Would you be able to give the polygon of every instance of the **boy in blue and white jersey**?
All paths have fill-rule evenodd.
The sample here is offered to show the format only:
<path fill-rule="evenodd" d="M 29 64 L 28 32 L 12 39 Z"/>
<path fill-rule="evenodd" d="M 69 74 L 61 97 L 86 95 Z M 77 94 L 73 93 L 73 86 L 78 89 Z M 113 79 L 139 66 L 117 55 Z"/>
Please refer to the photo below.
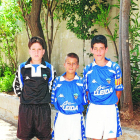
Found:
<path fill-rule="evenodd" d="M 120 123 L 118 107 L 117 107 L 121 94 L 122 89 L 123 91 L 123 86 L 121 81 L 122 75 L 121 70 L 118 64 L 105 57 L 105 55 L 108 49 L 107 44 L 107 40 L 105 36 L 101 35 L 95 35 L 91 42 L 91 52 L 94 56 L 94 61 L 90 64 L 86 66 L 83 72 L 84 88 L 85 91 L 88 95 L 88 99 L 90 103 L 88 109 L 86 119 L 86 126 L 85 131 L 86 137 L 93 138 L 93 140 L 98 139 L 102 139 L 102 137 L 105 139 L 112 140 L 116 140 L 122 133 Z"/>
<path fill-rule="evenodd" d="M 74 53 L 71 53 L 67 54 L 64 65 L 66 72 L 60 76 L 55 79 L 53 85 L 52 91 L 51 102 L 55 107 L 58 111 L 57 115 L 56 113 L 56 118 L 54 124 L 54 139 L 57 140 L 83 140 L 84 138 L 84 128 L 82 112 L 84 111 L 84 109 L 83 105 L 87 104 L 87 102 L 86 93 L 84 96 L 83 87 L 83 82 L 82 78 L 77 75 L 76 71 L 79 67 L 79 57 Z"/>

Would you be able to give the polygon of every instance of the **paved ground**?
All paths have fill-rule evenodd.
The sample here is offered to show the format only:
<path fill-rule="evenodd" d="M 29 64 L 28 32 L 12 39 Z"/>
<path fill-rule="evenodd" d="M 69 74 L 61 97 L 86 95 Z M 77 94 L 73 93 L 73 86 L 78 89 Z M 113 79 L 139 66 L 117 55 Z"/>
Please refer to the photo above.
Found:
<path fill-rule="evenodd" d="M 17 127 L 13 125 L 12 124 L 5 121 L 1 119 L 0 120 L 0 140 L 20 140 L 16 137 Z M 36 138 L 31 139 L 34 140 L 36 140 Z"/>
<path fill-rule="evenodd" d="M 5 121 L 1 119 L 0 120 L 0 140 L 19 140 L 16 136 L 17 127 L 12 124 Z M 123 128 L 123 135 L 119 138 L 117 139 L 120 140 L 140 140 L 140 131 L 135 130 L 127 128 Z M 34 140 L 36 140 L 36 138 L 31 139 Z M 92 139 L 87 139 L 90 140 Z"/>

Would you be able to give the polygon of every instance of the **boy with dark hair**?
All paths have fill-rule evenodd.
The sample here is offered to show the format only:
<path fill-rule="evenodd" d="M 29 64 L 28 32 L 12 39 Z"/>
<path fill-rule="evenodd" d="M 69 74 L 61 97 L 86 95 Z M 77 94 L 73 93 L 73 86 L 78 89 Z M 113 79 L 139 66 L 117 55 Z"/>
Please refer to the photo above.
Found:
<path fill-rule="evenodd" d="M 50 140 L 51 138 L 51 112 L 49 103 L 51 102 L 51 96 L 50 91 L 52 83 L 55 77 L 56 73 L 52 65 L 45 61 L 44 62 L 43 56 L 45 52 L 43 39 L 39 37 L 32 37 L 29 41 L 28 45 L 29 49 L 29 53 L 31 57 L 25 62 L 20 64 L 16 73 L 16 76 L 14 81 L 13 84 L 14 91 L 20 98 L 19 114 L 18 123 L 17 137 L 24 140 L 28 140 L 33 138 L 35 135 L 38 139 L 43 140 Z"/>
<path fill-rule="evenodd" d="M 54 104 L 55 107 L 58 111 L 56 115 L 54 126 L 54 139 L 57 140 L 82 140 L 85 138 L 84 135 L 84 129 L 83 118 L 82 113 L 84 109 L 83 105 L 87 103 L 86 93 L 84 96 L 83 87 L 83 83 L 82 78 L 77 75 L 76 71 L 79 67 L 79 57 L 74 53 L 70 53 L 68 54 L 67 54 L 64 65 L 66 72 L 60 76 L 56 78 L 53 84 L 51 100 L 51 103 Z"/>
<path fill-rule="evenodd" d="M 86 119 L 86 137 L 93 138 L 93 140 L 97 140 L 102 139 L 102 137 L 105 139 L 112 140 L 116 140 L 122 133 L 120 123 L 118 107 L 117 107 L 121 94 L 122 89 L 123 91 L 123 86 L 121 81 L 122 75 L 121 70 L 118 64 L 105 57 L 105 55 L 108 49 L 107 44 L 107 40 L 105 36 L 101 35 L 95 35 L 91 42 L 91 52 L 94 56 L 94 60 L 90 65 L 86 66 L 83 72 L 84 87 L 85 91 L 88 95 L 88 99 L 90 103 L 88 107 L 88 109 Z"/>

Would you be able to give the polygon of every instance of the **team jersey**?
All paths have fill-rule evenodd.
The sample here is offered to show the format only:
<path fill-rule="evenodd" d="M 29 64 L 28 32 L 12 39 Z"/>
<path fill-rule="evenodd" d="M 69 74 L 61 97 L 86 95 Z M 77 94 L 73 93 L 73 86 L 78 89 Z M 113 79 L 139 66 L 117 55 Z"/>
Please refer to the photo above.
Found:
<path fill-rule="evenodd" d="M 120 91 L 123 90 L 122 79 L 122 75 L 121 70 L 118 64 L 114 62 L 107 58 L 104 58 L 109 61 L 108 62 L 105 66 L 98 66 L 95 62 L 95 60 L 90 64 L 85 67 L 83 73 L 84 89 L 86 93 L 86 91 L 89 93 L 88 96 L 89 101 L 94 104 L 103 105 L 108 105 L 117 103 L 118 99 L 116 95 L 116 91 Z"/>
<path fill-rule="evenodd" d="M 86 94 L 84 94 L 83 86 L 83 82 L 82 78 L 77 75 L 77 73 L 75 73 L 75 76 L 73 80 L 71 81 L 66 81 L 64 77 L 62 76 L 66 74 L 65 72 L 63 75 L 58 77 L 54 80 L 52 90 L 51 103 L 54 104 L 55 108 L 59 111 L 64 114 L 71 114 L 82 113 L 84 109 L 83 105 L 87 104 L 87 101 Z"/>
<path fill-rule="evenodd" d="M 20 64 L 16 73 L 15 79 L 13 83 L 14 92 L 19 96 L 20 96 L 20 103 L 25 104 L 43 104 L 50 103 L 51 101 L 51 96 L 50 92 L 52 84 L 53 81 L 56 75 L 56 71 L 54 69 L 52 65 L 47 62 L 42 58 L 42 60 L 41 64 L 30 64 L 31 58 L 29 58 L 28 61 Z"/>

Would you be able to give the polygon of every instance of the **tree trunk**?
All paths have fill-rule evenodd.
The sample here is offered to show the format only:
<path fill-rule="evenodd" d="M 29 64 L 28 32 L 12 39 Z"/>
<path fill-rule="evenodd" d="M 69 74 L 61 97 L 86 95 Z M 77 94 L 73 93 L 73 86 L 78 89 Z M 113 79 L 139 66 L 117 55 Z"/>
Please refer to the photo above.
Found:
<path fill-rule="evenodd" d="M 123 74 L 123 69 L 122 55 L 122 6 L 123 0 L 120 0 L 120 9 L 119 22 L 119 60 L 118 58 L 120 68 L 121 68 Z M 123 97 L 123 90 L 122 93 L 120 100 L 120 106 L 123 107 L 123 102 L 124 98 Z M 123 75 L 122 76 L 122 82 L 123 80 Z"/>
<path fill-rule="evenodd" d="M 31 12 L 30 14 L 25 16 L 25 20 L 26 20 L 31 32 L 32 36 L 39 36 L 43 38 L 44 40 L 45 53 L 44 58 L 47 62 L 48 61 L 48 57 L 47 46 L 46 44 L 44 35 L 40 21 L 40 16 L 41 8 L 42 0 L 32 0 L 32 7 Z"/>
<path fill-rule="evenodd" d="M 131 119 L 133 116 L 133 105 L 132 101 L 131 84 L 131 80 L 130 63 L 129 46 L 129 20 L 130 4 L 130 0 L 123 0 L 122 7 L 122 37 L 121 35 L 122 39 L 122 52 L 123 68 L 123 79 L 124 91 L 123 89 L 124 96 L 123 107 L 121 109 L 121 116 L 125 119 Z"/>
<path fill-rule="evenodd" d="M 48 4 L 47 5 L 49 6 L 46 7 L 47 11 L 46 19 L 46 23 L 47 37 L 48 52 L 48 54 L 49 52 L 48 57 L 49 62 L 51 62 L 51 55 L 53 47 L 54 40 L 53 36 L 54 38 L 53 32 L 54 34 L 54 21 L 53 17 L 54 11 L 58 3 L 57 1 L 52 0 L 48 0 Z M 50 31 L 49 28 L 49 19 L 50 21 Z M 56 28 L 56 32 L 55 33 L 57 32 L 58 28 Z"/>

